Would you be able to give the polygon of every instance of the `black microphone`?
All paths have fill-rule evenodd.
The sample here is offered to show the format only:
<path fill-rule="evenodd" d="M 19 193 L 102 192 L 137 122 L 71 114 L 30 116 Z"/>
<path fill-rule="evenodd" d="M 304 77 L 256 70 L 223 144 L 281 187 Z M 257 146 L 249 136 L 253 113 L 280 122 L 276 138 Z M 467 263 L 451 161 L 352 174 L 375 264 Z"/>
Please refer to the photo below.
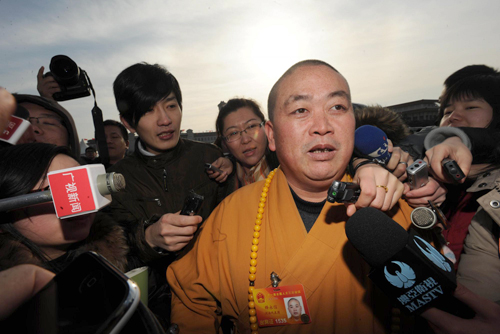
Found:
<path fill-rule="evenodd" d="M 348 239 L 372 268 L 369 276 L 378 287 L 394 300 L 395 304 L 409 314 L 418 314 L 430 307 L 435 307 L 464 318 L 472 318 L 474 313 L 470 308 L 451 295 L 456 288 L 456 278 L 452 263 L 427 242 L 412 231 L 410 233 L 385 214 L 375 208 L 364 208 L 359 210 L 347 221 L 345 229 Z"/>

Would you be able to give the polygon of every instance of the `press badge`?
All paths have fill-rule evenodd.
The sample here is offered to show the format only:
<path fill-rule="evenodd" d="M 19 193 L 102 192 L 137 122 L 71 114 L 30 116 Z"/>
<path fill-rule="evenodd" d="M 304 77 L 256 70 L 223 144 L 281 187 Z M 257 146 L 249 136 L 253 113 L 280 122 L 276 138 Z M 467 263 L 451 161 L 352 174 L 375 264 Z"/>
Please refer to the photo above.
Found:
<path fill-rule="evenodd" d="M 259 327 L 277 326 L 295 324 L 303 324 L 311 322 L 310 315 L 306 300 L 303 286 L 299 284 L 288 286 L 263 288 L 259 289 L 254 289 L 253 294 L 257 318 L 257 322 Z"/>

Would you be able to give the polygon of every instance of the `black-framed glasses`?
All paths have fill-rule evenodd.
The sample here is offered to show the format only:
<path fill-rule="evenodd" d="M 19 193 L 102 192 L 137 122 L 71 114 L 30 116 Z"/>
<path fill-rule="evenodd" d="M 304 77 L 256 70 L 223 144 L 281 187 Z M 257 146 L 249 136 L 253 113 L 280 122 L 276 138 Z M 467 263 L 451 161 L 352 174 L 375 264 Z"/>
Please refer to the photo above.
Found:
<path fill-rule="evenodd" d="M 252 137 L 257 134 L 257 133 L 260 129 L 265 123 L 265 120 L 260 123 L 251 124 L 243 130 L 241 131 L 236 130 L 232 130 L 230 133 L 223 137 L 222 137 L 227 143 L 232 142 L 240 140 L 243 132 Z"/>
<path fill-rule="evenodd" d="M 61 119 L 52 116 L 46 115 L 47 116 L 33 117 L 29 117 L 28 120 L 32 125 L 45 126 L 49 126 L 47 127 L 54 126 L 63 126 L 63 122 Z"/>

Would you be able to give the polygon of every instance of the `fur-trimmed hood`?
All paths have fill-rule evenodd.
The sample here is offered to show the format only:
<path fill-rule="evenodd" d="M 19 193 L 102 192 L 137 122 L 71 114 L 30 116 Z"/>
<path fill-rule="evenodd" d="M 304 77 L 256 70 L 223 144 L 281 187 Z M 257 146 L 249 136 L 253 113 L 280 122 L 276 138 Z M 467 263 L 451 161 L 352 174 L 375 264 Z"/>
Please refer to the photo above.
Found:
<path fill-rule="evenodd" d="M 105 257 L 105 258 L 123 272 L 127 271 L 127 260 L 128 248 L 123 229 L 107 215 L 99 213 L 96 217 L 92 226 L 88 237 L 83 241 L 75 245 L 76 246 L 67 252 L 67 263 L 71 262 L 75 257 L 86 251 L 94 251 Z M 17 265 L 24 264 L 34 264 L 52 270 L 46 263 L 42 263 L 38 258 L 33 255 L 29 249 L 20 242 L 7 233 L 0 233 L 0 270 L 4 270 Z"/>

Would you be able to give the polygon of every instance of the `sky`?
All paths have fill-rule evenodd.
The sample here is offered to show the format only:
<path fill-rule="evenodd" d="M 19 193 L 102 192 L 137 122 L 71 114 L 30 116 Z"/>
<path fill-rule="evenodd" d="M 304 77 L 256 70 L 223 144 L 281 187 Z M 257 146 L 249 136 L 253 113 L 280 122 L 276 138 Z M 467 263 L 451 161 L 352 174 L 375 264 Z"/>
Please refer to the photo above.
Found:
<path fill-rule="evenodd" d="M 500 69 L 500 19 L 500 1 L 486 0 L 464 1 L 459 0 L 381 1 L 350 0 L 241 1 L 103 0 L 98 1 L 30 0 L 0 0 L 0 85 L 11 92 L 38 95 L 36 88 L 36 74 L 42 65 L 47 72 L 52 57 L 59 54 L 67 55 L 87 72 L 96 91 L 97 103 L 102 110 L 104 119 L 119 119 L 112 89 L 113 80 L 125 68 L 138 62 L 157 63 L 165 66 L 179 81 L 183 96 L 183 115 L 181 130 L 214 131 L 219 102 L 236 97 L 253 98 L 260 104 L 265 114 L 268 94 L 275 81 L 293 64 L 304 59 L 319 59 L 329 63 L 342 73 L 350 85 L 353 102 L 386 106 L 424 99 L 437 99 L 442 89 L 442 84 L 447 76 L 466 65 L 484 64 Z M 73 116 L 81 139 L 94 138 L 91 110 L 95 101 L 91 96 L 61 103 Z"/>

